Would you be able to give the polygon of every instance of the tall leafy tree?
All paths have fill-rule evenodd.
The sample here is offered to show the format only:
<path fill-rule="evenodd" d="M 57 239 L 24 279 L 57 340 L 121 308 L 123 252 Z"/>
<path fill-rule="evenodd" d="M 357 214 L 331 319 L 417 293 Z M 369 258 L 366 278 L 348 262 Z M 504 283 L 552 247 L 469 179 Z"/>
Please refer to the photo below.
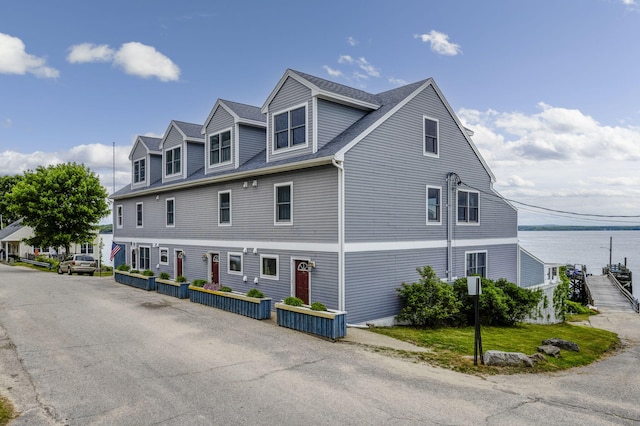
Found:
<path fill-rule="evenodd" d="M 47 167 L 40 166 L 34 171 L 26 171 L 7 196 L 10 211 L 23 219 L 23 224 L 33 228 L 34 236 L 26 241 L 31 245 L 49 247 L 64 247 L 68 254 L 72 242 L 85 242 L 93 240 L 100 219 L 111 213 L 106 199 L 107 193 L 96 174 L 83 165 L 75 163 L 66 163 Z"/>
<path fill-rule="evenodd" d="M 21 176 L 19 175 L 10 175 L 6 176 L 0 176 L 0 213 L 2 222 L 0 227 L 3 227 L 14 222 L 20 218 L 14 213 L 9 211 L 9 203 L 7 197 L 8 193 L 12 191 L 13 186 L 20 180 Z"/>

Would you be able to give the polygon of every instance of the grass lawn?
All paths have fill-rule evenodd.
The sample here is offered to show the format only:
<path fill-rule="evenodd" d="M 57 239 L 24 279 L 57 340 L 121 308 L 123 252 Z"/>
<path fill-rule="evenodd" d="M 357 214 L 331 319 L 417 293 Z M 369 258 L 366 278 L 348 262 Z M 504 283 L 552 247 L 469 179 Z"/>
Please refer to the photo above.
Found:
<path fill-rule="evenodd" d="M 565 323 L 550 325 L 520 324 L 514 327 L 482 327 L 481 331 L 483 351 L 492 350 L 511 352 L 521 352 L 527 355 L 536 353 L 543 340 L 556 337 L 578 343 L 581 352 L 574 352 L 563 350 L 558 358 L 547 356 L 547 360 L 536 363 L 533 368 L 494 367 L 494 366 L 473 365 L 474 341 L 475 327 L 427 329 L 418 329 L 406 326 L 383 328 L 372 328 L 371 331 L 432 349 L 430 353 L 403 353 L 403 355 L 435 365 L 467 373 L 496 374 L 527 372 L 551 372 L 589 364 L 613 352 L 620 347 L 620 340 L 615 333 L 586 326 Z"/>

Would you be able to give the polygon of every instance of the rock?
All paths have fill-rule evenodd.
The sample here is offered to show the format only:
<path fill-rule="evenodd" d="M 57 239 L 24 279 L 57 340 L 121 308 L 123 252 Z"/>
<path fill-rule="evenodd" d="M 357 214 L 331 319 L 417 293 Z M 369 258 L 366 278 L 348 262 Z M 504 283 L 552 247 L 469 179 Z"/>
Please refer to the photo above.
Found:
<path fill-rule="evenodd" d="M 487 350 L 484 355 L 484 359 L 485 365 L 504 366 L 518 366 L 533 367 L 533 361 L 526 355 L 522 353 L 512 352 L 506 352 L 491 350 Z"/>
<path fill-rule="evenodd" d="M 546 361 L 546 356 L 541 353 L 534 353 L 528 358 L 530 358 L 535 362 L 542 361 Z"/>
<path fill-rule="evenodd" d="M 557 338 L 551 338 L 543 341 L 542 344 L 545 345 L 552 345 L 557 347 L 563 349 L 576 352 L 580 352 L 579 347 L 576 343 Z"/>
<path fill-rule="evenodd" d="M 540 352 L 546 355 L 549 355 L 557 358 L 559 356 L 560 352 L 560 348 L 556 346 L 552 345 L 544 345 L 542 346 L 538 346 L 537 348 L 538 352 Z"/>

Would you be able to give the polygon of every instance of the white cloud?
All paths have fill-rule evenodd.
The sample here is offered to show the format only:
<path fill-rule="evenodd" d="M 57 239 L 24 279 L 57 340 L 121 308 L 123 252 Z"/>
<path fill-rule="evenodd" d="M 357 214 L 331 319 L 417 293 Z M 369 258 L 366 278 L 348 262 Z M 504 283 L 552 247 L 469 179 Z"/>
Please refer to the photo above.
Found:
<path fill-rule="evenodd" d="M 323 66 L 323 67 L 327 72 L 329 75 L 335 77 L 342 76 L 343 74 L 341 71 L 333 69 L 326 65 Z"/>
<path fill-rule="evenodd" d="M 365 57 L 360 57 L 356 59 L 349 55 L 341 55 L 338 59 L 338 63 L 344 65 L 354 65 L 358 67 L 361 71 L 353 71 L 352 75 L 355 80 L 365 80 L 371 77 L 380 77 L 380 71 L 374 66 L 367 61 Z"/>
<path fill-rule="evenodd" d="M 162 81 L 173 81 L 178 80 L 180 73 L 179 67 L 172 62 L 169 58 L 157 51 L 154 47 L 145 45 L 137 42 L 124 43 L 115 56 L 114 65 L 120 67 L 128 74 L 139 76 L 144 78 L 155 77 Z"/>
<path fill-rule="evenodd" d="M 338 60 L 338 63 L 341 64 L 351 64 L 355 61 L 354 60 L 351 56 L 347 55 L 341 55 Z"/>
<path fill-rule="evenodd" d="M 121 68 L 125 73 L 145 78 L 150 78 L 154 77 L 164 82 L 169 81 L 175 81 L 179 79 L 180 71 L 179 67 L 166 56 L 159 52 L 153 47 L 137 42 L 125 43 L 116 51 L 107 45 L 98 45 L 87 43 L 71 46 L 69 49 L 70 52 L 66 59 L 71 63 L 104 62 L 112 62 L 114 66 Z"/>
<path fill-rule="evenodd" d="M 0 32 L 0 74 L 15 74 L 22 75 L 29 73 L 41 78 L 57 78 L 60 72 L 54 68 L 46 66 L 46 60 L 30 54 L 26 53 L 24 42 L 20 39 Z"/>
<path fill-rule="evenodd" d="M 367 61 L 364 57 L 360 57 L 357 61 L 358 66 L 364 71 L 365 71 L 367 75 L 374 77 L 379 77 L 380 73 L 374 66 L 367 62 Z"/>
<path fill-rule="evenodd" d="M 359 42 L 354 38 L 350 36 L 350 37 L 347 38 L 347 43 L 351 46 L 356 46 Z"/>
<path fill-rule="evenodd" d="M 626 5 L 635 5 L 636 3 L 636 1 L 634 0 L 622 0 L 622 3 Z"/>
<path fill-rule="evenodd" d="M 428 34 L 414 35 L 414 38 L 418 38 L 426 43 L 430 43 L 431 50 L 439 54 L 450 56 L 454 56 L 462 53 L 459 45 L 449 41 L 449 35 L 439 32 L 435 30 L 431 30 Z"/>
<path fill-rule="evenodd" d="M 397 86 L 402 86 L 408 84 L 405 80 L 392 77 L 389 77 L 388 79 L 389 83 L 390 83 Z"/>
<path fill-rule="evenodd" d="M 116 52 L 107 45 L 96 45 L 89 43 L 85 43 L 69 47 L 70 52 L 67 57 L 67 61 L 71 63 L 105 62 L 109 62 L 113 60 L 115 53 Z"/>
<path fill-rule="evenodd" d="M 464 109 L 457 112 L 462 124 L 475 132 L 473 140 L 496 177 L 496 189 L 507 198 L 553 209 L 594 214 L 623 215 L 640 215 L 638 204 L 630 201 L 640 196 L 640 179 L 637 173 L 637 162 L 640 158 L 640 128 L 603 125 L 592 117 L 576 109 L 556 107 L 540 102 L 538 106 L 539 111 L 532 114 Z M 521 213 L 520 223 L 575 223 L 584 224 L 613 223 L 607 219 L 581 218 L 574 216 L 543 215 L 540 211 L 533 213 L 531 208 L 517 206 Z M 628 220 L 635 223 L 640 220 Z"/>

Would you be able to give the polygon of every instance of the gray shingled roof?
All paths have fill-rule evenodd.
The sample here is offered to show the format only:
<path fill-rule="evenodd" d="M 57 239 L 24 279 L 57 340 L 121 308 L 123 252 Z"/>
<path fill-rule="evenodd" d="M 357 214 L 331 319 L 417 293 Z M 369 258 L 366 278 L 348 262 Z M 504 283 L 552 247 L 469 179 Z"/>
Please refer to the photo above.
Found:
<path fill-rule="evenodd" d="M 235 102 L 221 99 L 219 101 L 223 103 L 242 119 L 263 122 L 266 124 L 266 115 L 261 113 L 261 108 L 254 106 Z"/>
<path fill-rule="evenodd" d="M 177 183 L 182 184 L 201 180 L 205 182 L 213 178 L 233 173 L 233 174 L 254 171 L 258 172 L 262 169 L 320 158 L 333 156 L 420 87 L 429 80 L 424 80 L 374 95 L 303 73 L 293 71 L 324 90 L 331 88 L 332 92 L 380 105 L 379 108 L 365 115 L 315 153 L 270 162 L 266 162 L 266 149 L 262 151 L 232 171 L 204 174 L 204 167 L 199 169 L 183 180 L 164 184 L 159 180 L 153 183 L 148 187 L 132 190 L 128 184 L 112 196 L 119 197 L 143 190 L 152 190 L 171 186 Z M 232 108 L 236 106 L 246 107 L 246 111 L 260 111 L 259 108 L 247 105 L 224 101 L 226 105 Z M 233 109 L 239 116 L 238 111 Z"/>
<path fill-rule="evenodd" d="M 159 153 L 160 153 L 160 148 L 159 148 L 161 140 L 160 138 L 151 137 L 145 136 L 139 136 L 139 137 L 144 143 L 147 147 L 149 151 L 155 151 Z"/>
<path fill-rule="evenodd" d="M 19 220 L 12 223 L 8 225 L 2 229 L 0 229 L 0 240 L 9 236 L 16 232 L 24 226 L 21 224 L 22 220 L 23 219 L 19 219 Z"/>
<path fill-rule="evenodd" d="M 174 120 L 173 119 L 173 123 L 189 138 L 203 139 L 203 136 L 201 132 L 202 128 L 202 124 L 198 124 L 190 123 Z"/>

